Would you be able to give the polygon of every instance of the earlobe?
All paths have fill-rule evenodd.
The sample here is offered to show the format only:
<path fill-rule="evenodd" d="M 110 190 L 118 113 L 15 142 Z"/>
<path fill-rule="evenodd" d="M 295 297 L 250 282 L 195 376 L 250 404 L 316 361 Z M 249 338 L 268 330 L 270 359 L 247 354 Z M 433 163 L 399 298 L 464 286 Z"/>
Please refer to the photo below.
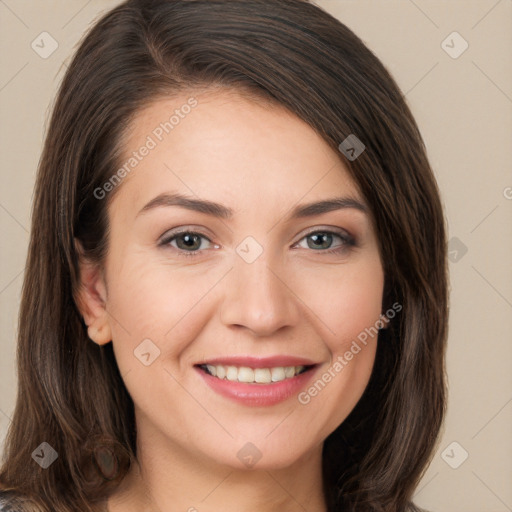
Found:
<path fill-rule="evenodd" d="M 91 340 L 100 345 L 110 342 L 112 338 L 110 324 L 108 314 L 106 307 L 107 301 L 107 291 L 103 273 L 101 268 L 86 259 L 81 245 L 79 241 L 75 238 L 75 248 L 76 246 L 79 262 L 79 284 L 75 299 L 78 308 L 87 326 L 88 335 Z"/>
<path fill-rule="evenodd" d="M 87 330 L 89 338 L 93 341 L 99 345 L 103 345 L 109 343 L 112 339 L 109 323 L 103 324 L 97 327 L 96 325 L 89 325 Z"/>

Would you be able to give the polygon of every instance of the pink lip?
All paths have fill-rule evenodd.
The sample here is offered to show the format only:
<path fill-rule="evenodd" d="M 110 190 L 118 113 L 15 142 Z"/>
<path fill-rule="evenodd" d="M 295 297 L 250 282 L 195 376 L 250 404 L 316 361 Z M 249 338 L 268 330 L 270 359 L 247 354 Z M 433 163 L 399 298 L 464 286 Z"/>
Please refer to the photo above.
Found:
<path fill-rule="evenodd" d="M 194 367 L 204 381 L 212 390 L 221 395 L 244 405 L 249 406 L 270 406 L 284 401 L 292 396 L 296 396 L 304 388 L 316 372 L 316 366 L 292 378 L 289 378 L 279 382 L 275 382 L 267 384 L 255 383 L 246 383 L 234 382 L 218 378 L 208 374 L 204 370 L 197 366 Z M 261 364 L 252 368 L 283 366 L 282 364 L 276 365 L 273 361 L 271 366 L 266 366 L 269 360 L 265 360 L 265 364 Z M 233 366 L 245 366 L 252 367 L 247 362 L 247 358 L 244 358 L 245 364 L 233 364 Z M 298 366 L 301 364 L 290 364 L 286 366 Z"/>
<path fill-rule="evenodd" d="M 242 356 L 219 357 L 205 360 L 196 364 L 205 364 L 242 367 L 257 368 L 267 368 L 293 366 L 308 366 L 316 364 L 315 362 L 308 359 L 291 356 L 280 355 L 278 356 L 264 357 Z"/>

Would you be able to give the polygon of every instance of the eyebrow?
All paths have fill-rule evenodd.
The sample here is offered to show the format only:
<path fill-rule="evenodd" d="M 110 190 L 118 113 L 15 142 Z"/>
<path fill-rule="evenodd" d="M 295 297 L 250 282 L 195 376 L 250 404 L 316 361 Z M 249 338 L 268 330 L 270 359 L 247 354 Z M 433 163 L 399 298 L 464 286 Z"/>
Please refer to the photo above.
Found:
<path fill-rule="evenodd" d="M 137 213 L 137 217 L 142 214 L 156 208 L 161 207 L 178 206 L 190 210 L 202 213 L 222 219 L 229 219 L 233 216 L 234 212 L 231 208 L 209 200 L 201 199 L 197 199 L 177 193 L 164 193 L 157 196 L 151 200 Z M 336 210 L 349 208 L 356 209 L 368 215 L 369 209 L 365 203 L 352 197 L 337 197 L 329 199 L 300 205 L 294 208 L 287 219 L 306 218 Z"/>

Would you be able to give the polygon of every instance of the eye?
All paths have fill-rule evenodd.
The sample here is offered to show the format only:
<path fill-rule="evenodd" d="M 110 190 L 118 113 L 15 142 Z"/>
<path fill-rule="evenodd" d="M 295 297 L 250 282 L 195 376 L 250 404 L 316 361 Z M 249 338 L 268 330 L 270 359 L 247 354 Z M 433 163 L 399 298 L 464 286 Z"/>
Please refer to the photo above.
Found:
<path fill-rule="evenodd" d="M 340 253 L 346 251 L 351 247 L 356 245 L 356 241 L 352 236 L 345 232 L 336 232 L 328 230 L 319 230 L 311 232 L 301 239 L 296 245 L 300 247 L 323 253 Z M 210 239 L 204 235 L 198 232 L 187 230 L 169 232 L 163 237 L 159 245 L 164 247 L 169 246 L 176 250 L 180 256 L 191 257 L 198 256 L 202 251 L 212 248 L 219 248 L 219 246 L 212 243 Z"/>
<path fill-rule="evenodd" d="M 195 256 L 203 250 L 213 247 L 219 248 L 214 244 L 204 235 L 200 233 L 191 231 L 184 230 L 182 231 L 169 233 L 162 239 L 159 245 L 164 246 L 170 246 L 179 251 L 179 254 L 185 256 Z M 203 241 L 207 242 L 207 247 L 205 247 Z"/>
<path fill-rule="evenodd" d="M 300 241 L 298 245 L 303 248 L 307 248 L 324 253 L 336 253 L 346 251 L 351 247 L 355 245 L 355 239 L 347 233 L 343 232 L 335 232 L 327 230 L 318 230 L 309 233 Z M 334 241 L 338 240 L 337 245 Z M 306 247 L 304 245 L 304 240 L 306 244 Z"/>

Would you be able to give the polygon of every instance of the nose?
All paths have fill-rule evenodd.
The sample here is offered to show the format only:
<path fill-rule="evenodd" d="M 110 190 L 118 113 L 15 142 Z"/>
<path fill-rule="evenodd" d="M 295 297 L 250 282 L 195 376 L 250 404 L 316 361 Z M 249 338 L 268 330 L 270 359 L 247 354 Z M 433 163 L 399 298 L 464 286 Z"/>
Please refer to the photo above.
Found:
<path fill-rule="evenodd" d="M 270 261 L 264 252 L 254 262 L 248 263 L 241 258 L 235 257 L 234 267 L 228 274 L 228 278 L 224 284 L 224 296 L 221 308 L 220 318 L 223 324 L 229 327 L 235 326 L 247 328 L 256 336 L 268 336 L 283 328 L 296 325 L 300 319 L 300 300 L 294 292 L 294 283 L 289 271 L 285 274 L 275 261 Z"/>

